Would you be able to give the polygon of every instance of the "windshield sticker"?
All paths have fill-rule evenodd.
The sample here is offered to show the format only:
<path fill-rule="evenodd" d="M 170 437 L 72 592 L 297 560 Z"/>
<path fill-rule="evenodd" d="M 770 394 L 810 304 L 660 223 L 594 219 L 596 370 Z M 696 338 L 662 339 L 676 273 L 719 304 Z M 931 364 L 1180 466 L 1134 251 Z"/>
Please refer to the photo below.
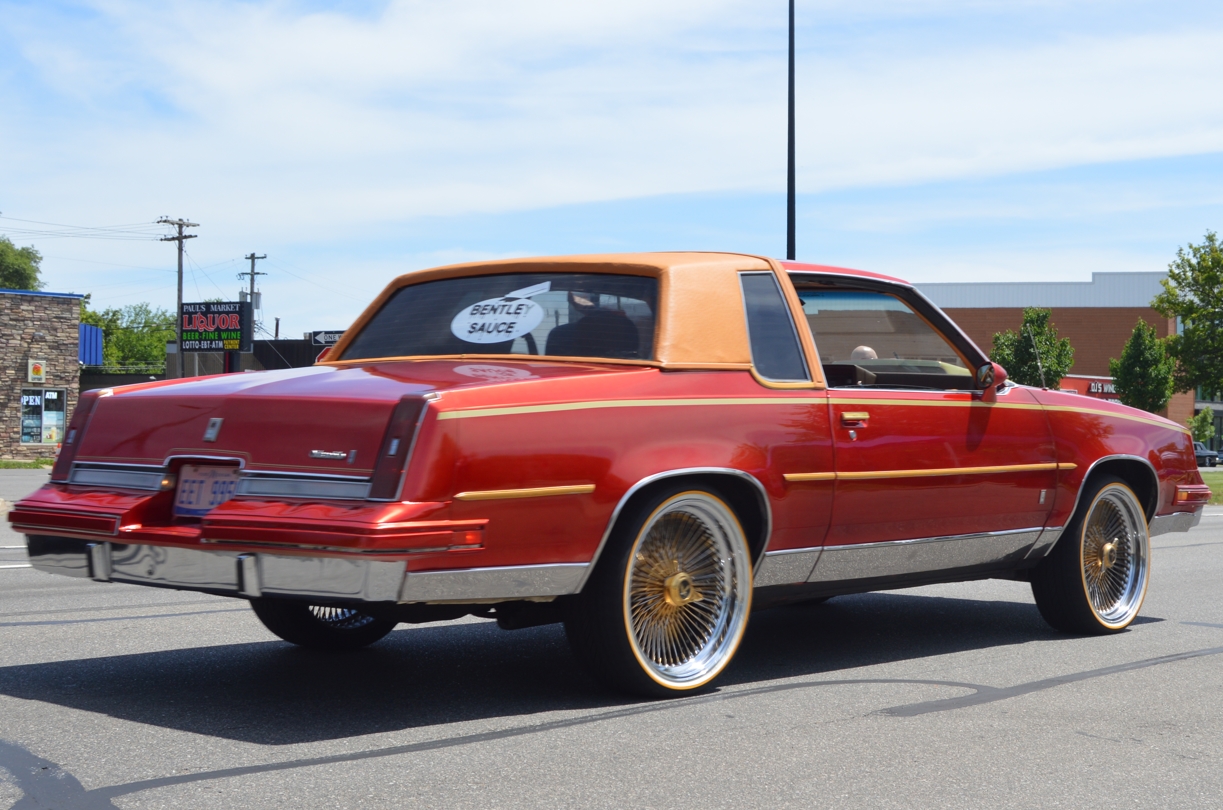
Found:
<path fill-rule="evenodd" d="M 517 290 L 503 297 L 487 299 L 466 307 L 455 316 L 451 324 L 451 331 L 457 337 L 467 342 L 481 344 L 499 343 L 515 339 L 528 333 L 540 324 L 544 316 L 544 309 L 528 297 L 550 291 L 550 281 L 540 284 Z"/>
<path fill-rule="evenodd" d="M 498 382 L 506 382 L 514 380 L 537 378 L 536 376 L 525 369 L 490 365 L 465 365 L 454 368 L 455 373 L 472 378 Z"/>

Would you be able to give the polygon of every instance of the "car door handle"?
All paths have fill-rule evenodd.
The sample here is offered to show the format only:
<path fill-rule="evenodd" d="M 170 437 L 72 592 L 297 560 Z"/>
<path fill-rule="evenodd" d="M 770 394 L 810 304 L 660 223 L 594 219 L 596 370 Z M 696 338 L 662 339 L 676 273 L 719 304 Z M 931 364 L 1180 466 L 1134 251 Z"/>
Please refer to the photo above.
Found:
<path fill-rule="evenodd" d="M 850 428 L 864 428 L 869 418 L 869 412 L 842 412 L 840 415 L 840 420 L 843 427 Z"/>

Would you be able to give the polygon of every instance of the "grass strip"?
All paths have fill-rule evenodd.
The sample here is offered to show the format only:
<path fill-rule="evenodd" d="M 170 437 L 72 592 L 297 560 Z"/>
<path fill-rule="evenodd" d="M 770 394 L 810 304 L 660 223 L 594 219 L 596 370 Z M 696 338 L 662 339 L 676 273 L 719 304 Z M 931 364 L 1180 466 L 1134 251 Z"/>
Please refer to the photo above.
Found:
<path fill-rule="evenodd" d="M 1223 470 L 1217 471 L 1201 472 L 1204 483 L 1212 489 L 1212 496 L 1209 503 L 1213 505 L 1223 505 Z"/>

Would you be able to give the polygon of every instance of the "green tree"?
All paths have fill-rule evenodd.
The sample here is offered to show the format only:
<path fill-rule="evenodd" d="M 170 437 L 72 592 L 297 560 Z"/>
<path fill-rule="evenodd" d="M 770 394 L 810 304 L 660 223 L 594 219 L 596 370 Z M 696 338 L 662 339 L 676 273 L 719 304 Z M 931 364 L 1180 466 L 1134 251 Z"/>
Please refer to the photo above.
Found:
<path fill-rule="evenodd" d="M 17 248 L 9 238 L 0 235 L 0 288 L 23 290 L 41 290 L 44 285 L 40 278 L 40 269 L 41 255 L 34 247 Z"/>
<path fill-rule="evenodd" d="M 1152 307 L 1166 317 L 1179 319 L 1178 333 L 1167 338 L 1167 351 L 1176 363 L 1175 382 L 1177 391 L 1188 391 L 1200 387 L 1209 392 L 1223 391 L 1223 249 L 1215 232 L 1207 231 L 1203 244 L 1178 248 L 1176 260 L 1170 264 L 1168 277 L 1161 282 L 1165 290 L 1152 301 Z"/>
<path fill-rule="evenodd" d="M 1186 422 L 1190 430 L 1194 441 L 1205 442 L 1213 438 L 1216 432 L 1214 424 L 1214 411 L 1209 407 L 1207 407 Z"/>
<path fill-rule="evenodd" d="M 1160 411 L 1165 407 L 1173 392 L 1175 363 L 1168 356 L 1164 344 L 1156 335 L 1155 329 L 1144 321 L 1139 320 L 1125 346 L 1120 359 L 1109 359 L 1110 373 L 1114 380 L 1115 389 L 1123 404 L 1153 413 Z"/>
<path fill-rule="evenodd" d="M 103 360 L 106 367 L 163 367 L 165 362 L 165 344 L 175 339 L 175 315 L 167 310 L 152 308 L 147 302 L 118 308 L 108 308 L 99 312 L 89 309 L 89 295 L 82 302 L 81 322 L 103 328 Z"/>
<path fill-rule="evenodd" d="M 1008 330 L 994 335 L 991 359 L 1005 368 L 1010 379 L 1020 384 L 1041 387 L 1042 380 L 1033 341 L 1039 349 L 1039 361 L 1043 369 L 1044 385 L 1055 390 L 1073 365 L 1074 351 L 1068 339 L 1059 339 L 1055 326 L 1050 323 L 1051 310 L 1028 307 L 1023 311 L 1023 324 L 1019 333 Z"/>

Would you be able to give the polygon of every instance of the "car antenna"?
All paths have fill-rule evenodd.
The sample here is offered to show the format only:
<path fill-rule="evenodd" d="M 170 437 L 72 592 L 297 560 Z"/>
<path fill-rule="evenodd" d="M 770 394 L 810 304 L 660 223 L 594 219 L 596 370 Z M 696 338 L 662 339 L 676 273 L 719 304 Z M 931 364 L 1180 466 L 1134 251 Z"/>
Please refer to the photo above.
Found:
<path fill-rule="evenodd" d="M 1043 389 L 1047 389 L 1047 385 L 1045 381 L 1045 377 L 1041 360 L 1039 348 L 1029 324 L 1025 324 L 1024 328 L 1028 335 L 1032 343 L 1034 350 Z"/>

